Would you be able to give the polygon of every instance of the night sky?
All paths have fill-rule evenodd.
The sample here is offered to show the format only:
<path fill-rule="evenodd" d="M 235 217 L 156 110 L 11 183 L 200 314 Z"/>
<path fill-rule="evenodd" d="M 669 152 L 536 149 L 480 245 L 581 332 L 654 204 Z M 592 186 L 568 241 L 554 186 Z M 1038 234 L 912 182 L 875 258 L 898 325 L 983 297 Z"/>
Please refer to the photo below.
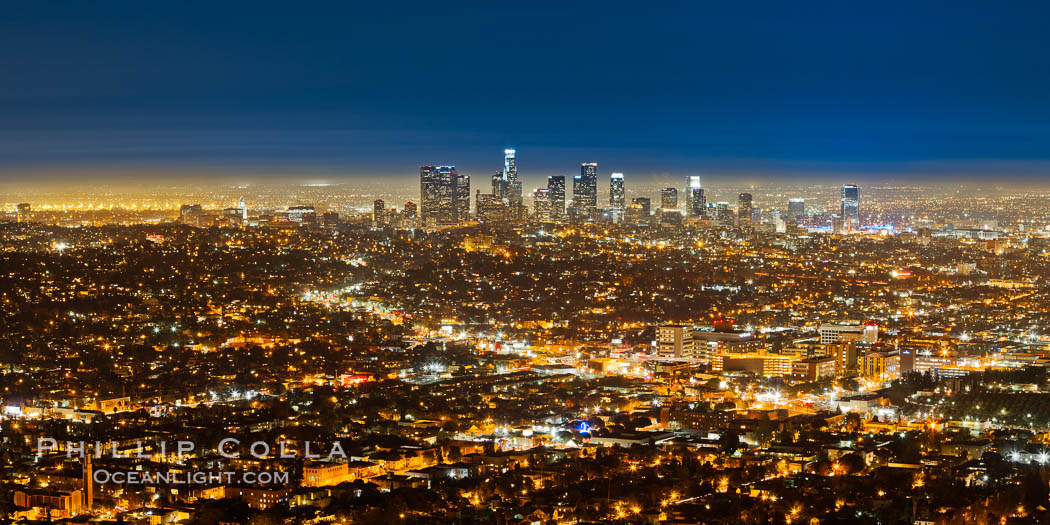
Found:
<path fill-rule="evenodd" d="M 614 2 L 445 6 L 443 2 L 310 3 L 132 2 L 7 2 L 0 15 L 0 177 L 12 182 L 38 171 L 77 173 L 146 169 L 280 173 L 330 173 L 340 176 L 411 175 L 421 163 L 453 163 L 482 178 L 500 167 L 503 147 L 517 147 L 523 174 L 574 173 L 581 161 L 598 160 L 604 173 L 623 170 L 629 176 L 825 176 L 860 172 L 882 177 L 981 175 L 1045 177 L 1050 171 L 1050 2 L 839 2 Z"/>

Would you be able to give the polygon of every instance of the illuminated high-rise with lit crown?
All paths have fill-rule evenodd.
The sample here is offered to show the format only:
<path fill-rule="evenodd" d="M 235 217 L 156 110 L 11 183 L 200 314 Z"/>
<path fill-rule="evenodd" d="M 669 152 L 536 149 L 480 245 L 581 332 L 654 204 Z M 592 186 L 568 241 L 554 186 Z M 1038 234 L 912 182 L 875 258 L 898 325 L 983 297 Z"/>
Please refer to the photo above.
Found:
<path fill-rule="evenodd" d="M 700 180 L 700 176 L 689 176 L 687 180 L 686 196 L 687 202 L 687 216 L 691 218 L 702 218 L 706 216 L 706 198 Z"/>
<path fill-rule="evenodd" d="M 613 222 L 618 223 L 623 221 L 625 212 L 625 197 L 624 178 L 623 173 L 612 173 L 610 179 L 610 215 Z"/>
<path fill-rule="evenodd" d="M 516 150 L 507 148 L 504 152 L 505 156 L 505 164 L 503 173 L 507 186 L 507 204 L 513 208 L 521 206 L 523 201 L 522 194 L 522 185 L 518 176 L 518 172 L 516 164 Z"/>

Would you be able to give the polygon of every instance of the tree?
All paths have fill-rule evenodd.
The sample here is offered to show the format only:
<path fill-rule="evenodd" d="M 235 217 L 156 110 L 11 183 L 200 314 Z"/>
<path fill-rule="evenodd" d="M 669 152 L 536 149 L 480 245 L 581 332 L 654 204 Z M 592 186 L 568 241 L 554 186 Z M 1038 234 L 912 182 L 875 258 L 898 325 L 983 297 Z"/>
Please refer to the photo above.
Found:
<path fill-rule="evenodd" d="M 838 462 L 847 474 L 851 474 L 863 472 L 867 465 L 865 461 L 861 455 L 854 453 L 848 453 L 839 458 Z"/>
<path fill-rule="evenodd" d="M 1032 469 L 1024 477 L 1022 483 L 1025 506 L 1033 511 L 1039 506 L 1046 507 L 1048 502 L 1047 480 L 1045 474 L 1045 470 L 1041 469 L 1036 470 Z"/>
<path fill-rule="evenodd" d="M 862 420 L 860 414 L 856 412 L 850 412 L 846 414 L 843 425 L 845 430 L 852 433 L 860 430 L 862 424 Z"/>
<path fill-rule="evenodd" d="M 724 452 L 729 453 L 735 452 L 740 446 L 739 436 L 735 432 L 727 431 L 720 436 L 719 441 Z"/>
<path fill-rule="evenodd" d="M 755 428 L 754 432 L 756 440 L 761 444 L 765 443 L 771 440 L 776 429 L 776 424 L 768 419 L 764 419 L 759 421 Z"/>
<path fill-rule="evenodd" d="M 279 513 L 273 512 L 261 512 L 253 515 L 248 521 L 248 525 L 281 525 L 282 521 Z"/>

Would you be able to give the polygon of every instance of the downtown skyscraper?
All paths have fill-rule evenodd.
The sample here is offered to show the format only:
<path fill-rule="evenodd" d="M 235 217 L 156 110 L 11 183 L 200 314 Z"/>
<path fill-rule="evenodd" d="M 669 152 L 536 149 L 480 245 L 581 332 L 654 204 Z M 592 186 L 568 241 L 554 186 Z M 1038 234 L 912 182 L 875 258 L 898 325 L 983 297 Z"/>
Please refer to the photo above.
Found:
<path fill-rule="evenodd" d="M 503 175 L 507 185 L 507 204 L 513 208 L 522 206 L 523 201 L 522 192 L 522 185 L 518 176 L 518 172 L 516 164 L 516 150 L 507 148 L 504 152 L 505 156 L 505 163 Z"/>
<path fill-rule="evenodd" d="M 738 223 L 740 226 L 751 224 L 752 220 L 753 206 L 753 197 L 751 193 L 740 193 L 738 196 L 738 204 L 737 213 Z"/>
<path fill-rule="evenodd" d="M 563 220 L 565 215 L 566 195 L 566 187 L 565 176 L 561 175 L 549 176 L 547 180 L 548 202 L 550 219 L 555 220 Z"/>
<path fill-rule="evenodd" d="M 470 180 L 469 175 L 461 174 L 457 172 L 453 178 L 453 208 L 455 212 L 455 216 L 452 222 L 460 222 L 469 220 L 470 210 Z"/>
<path fill-rule="evenodd" d="M 678 209 L 678 190 L 673 187 L 667 187 L 662 189 L 661 194 L 661 209 L 669 211 Z"/>
<path fill-rule="evenodd" d="M 625 203 L 625 197 L 624 178 L 623 173 L 612 173 L 610 179 L 610 217 L 613 223 L 618 223 L 623 222 L 626 210 Z"/>
<path fill-rule="evenodd" d="M 846 184 L 842 186 L 841 205 L 841 216 L 845 230 L 854 230 L 860 227 L 859 196 L 859 187 L 855 184 Z"/>
<path fill-rule="evenodd" d="M 515 207 L 522 205 L 522 186 L 518 174 L 516 163 L 516 150 L 507 148 L 504 152 L 504 169 L 495 173 L 492 178 L 492 193 L 507 206 Z"/>
<path fill-rule="evenodd" d="M 583 222 L 596 220 L 597 214 L 597 162 L 583 162 L 581 166 L 581 173 L 573 178 L 573 199 L 570 211 L 570 219 L 575 222 Z"/>
<path fill-rule="evenodd" d="M 534 209 L 532 219 L 540 221 L 548 221 L 552 220 L 552 216 L 550 202 L 550 191 L 545 188 L 536 188 L 533 193 L 533 201 Z"/>
<path fill-rule="evenodd" d="M 420 214 L 424 226 L 431 226 L 445 224 L 452 224 L 469 219 L 470 199 L 470 183 L 469 176 L 461 174 L 456 170 L 455 166 L 439 166 L 425 165 L 420 167 L 421 201 L 422 208 Z"/>
<path fill-rule="evenodd" d="M 504 150 L 504 170 L 497 171 L 492 177 L 492 193 L 485 196 L 486 202 L 491 198 L 505 209 L 501 214 L 508 218 L 515 220 L 523 219 L 526 214 L 523 204 L 522 183 L 518 176 L 516 161 L 516 150 L 509 148 Z M 485 206 L 491 208 L 491 202 Z"/>
<path fill-rule="evenodd" d="M 788 202 L 788 209 L 786 219 L 794 224 L 798 222 L 798 220 L 805 216 L 805 200 L 801 198 L 791 198 Z"/>
<path fill-rule="evenodd" d="M 373 202 L 373 207 L 372 222 L 374 226 L 379 226 L 383 225 L 384 221 L 385 209 L 385 203 L 382 199 L 378 199 Z"/>
<path fill-rule="evenodd" d="M 687 180 L 686 196 L 687 216 L 691 218 L 702 218 L 706 216 L 706 198 L 700 180 L 700 176 L 689 176 Z"/>

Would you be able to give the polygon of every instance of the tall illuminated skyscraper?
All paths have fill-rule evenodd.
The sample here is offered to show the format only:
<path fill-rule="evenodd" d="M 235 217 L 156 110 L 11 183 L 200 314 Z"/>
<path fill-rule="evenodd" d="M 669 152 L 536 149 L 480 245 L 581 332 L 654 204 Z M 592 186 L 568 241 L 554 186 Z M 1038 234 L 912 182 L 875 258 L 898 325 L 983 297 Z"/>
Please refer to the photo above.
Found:
<path fill-rule="evenodd" d="M 581 173 L 573 178 L 573 199 L 571 213 L 575 221 L 593 221 L 597 216 L 597 162 L 586 162 L 581 164 Z"/>
<path fill-rule="evenodd" d="M 470 179 L 469 175 L 457 173 L 456 171 L 453 176 L 453 208 L 455 215 L 454 222 L 460 222 L 469 220 L 470 214 L 470 202 L 471 198 L 470 191 Z"/>
<path fill-rule="evenodd" d="M 559 175 L 555 176 L 548 176 L 547 185 L 550 214 L 551 220 L 563 220 L 565 215 L 566 191 L 565 176 Z"/>
<path fill-rule="evenodd" d="M 469 218 L 470 199 L 470 183 L 468 175 L 459 174 L 454 166 L 436 166 L 426 165 L 420 167 L 421 197 L 422 208 L 420 214 L 424 226 L 431 226 L 439 224 L 452 224 Z"/>
<path fill-rule="evenodd" d="M 805 201 L 801 198 L 793 198 L 788 200 L 788 210 L 786 219 L 793 223 L 797 223 L 797 221 L 805 216 Z"/>
<path fill-rule="evenodd" d="M 551 209 L 550 192 L 548 188 L 538 188 L 534 190 L 533 197 L 534 208 L 533 217 L 535 220 L 548 221 L 552 219 Z"/>
<path fill-rule="evenodd" d="M 737 211 L 738 219 L 738 224 L 743 225 L 751 224 L 752 220 L 753 202 L 753 196 L 749 193 L 740 193 L 738 196 L 738 207 Z"/>
<path fill-rule="evenodd" d="M 647 197 L 636 197 L 632 199 L 632 211 L 635 216 L 636 220 L 640 222 L 649 220 L 651 213 L 651 199 Z"/>
<path fill-rule="evenodd" d="M 379 226 L 384 224 L 385 202 L 380 199 L 376 199 L 373 204 L 373 216 L 372 221 L 374 226 Z"/>
<path fill-rule="evenodd" d="M 509 180 L 513 180 L 517 179 L 516 154 L 516 150 L 508 148 L 504 150 L 505 158 L 505 164 L 504 171 L 505 177 Z"/>
<path fill-rule="evenodd" d="M 449 222 L 452 216 L 451 208 L 452 196 L 451 179 L 447 177 L 447 173 L 443 175 L 442 170 L 435 166 L 429 165 L 420 166 L 421 202 L 421 221 L 424 226 L 431 226 L 443 222 Z"/>
<path fill-rule="evenodd" d="M 666 187 L 661 192 L 661 209 L 666 211 L 675 210 L 678 208 L 678 190 L 673 187 Z"/>
<path fill-rule="evenodd" d="M 503 171 L 497 171 L 492 177 L 492 189 L 491 193 L 502 203 L 506 204 L 509 193 L 509 188 Z"/>
<path fill-rule="evenodd" d="M 32 209 L 30 203 L 18 203 L 17 206 L 17 212 L 16 219 L 18 223 L 24 223 L 29 222 L 32 213 Z"/>
<path fill-rule="evenodd" d="M 614 223 L 623 222 L 626 209 L 625 204 L 625 193 L 623 173 L 612 173 L 610 179 L 610 210 L 611 218 Z"/>
<path fill-rule="evenodd" d="M 573 177 L 573 197 L 568 210 L 570 221 L 574 222 L 578 222 L 585 219 L 583 209 L 584 205 L 582 203 L 586 190 L 586 186 L 584 176 L 578 174 Z"/>
<path fill-rule="evenodd" d="M 241 214 L 242 221 L 247 221 L 248 217 L 248 213 L 247 209 L 246 200 L 244 196 L 240 196 L 238 203 L 238 208 Z"/>
<path fill-rule="evenodd" d="M 706 198 L 700 180 L 700 176 L 689 176 L 687 180 L 687 186 L 686 191 L 687 197 L 687 215 L 692 218 L 702 218 L 706 216 Z"/>
<path fill-rule="evenodd" d="M 508 204 L 512 207 L 520 207 L 523 201 L 522 196 L 522 187 L 520 179 L 518 177 L 518 171 L 516 165 L 516 149 L 505 149 L 505 159 L 504 176 L 507 186 L 507 196 Z"/>
<path fill-rule="evenodd" d="M 724 224 L 732 224 L 734 215 L 733 211 L 730 207 L 728 202 L 716 202 L 714 205 L 714 219 Z"/>
<path fill-rule="evenodd" d="M 491 193 L 483 194 L 478 188 L 475 198 L 475 218 L 480 222 L 495 222 L 504 220 L 506 215 L 506 207 L 497 195 Z"/>
<path fill-rule="evenodd" d="M 848 230 L 853 230 L 860 227 L 859 196 L 859 187 L 854 184 L 846 184 L 842 187 L 841 210 L 841 216 L 844 223 L 844 227 Z"/>

